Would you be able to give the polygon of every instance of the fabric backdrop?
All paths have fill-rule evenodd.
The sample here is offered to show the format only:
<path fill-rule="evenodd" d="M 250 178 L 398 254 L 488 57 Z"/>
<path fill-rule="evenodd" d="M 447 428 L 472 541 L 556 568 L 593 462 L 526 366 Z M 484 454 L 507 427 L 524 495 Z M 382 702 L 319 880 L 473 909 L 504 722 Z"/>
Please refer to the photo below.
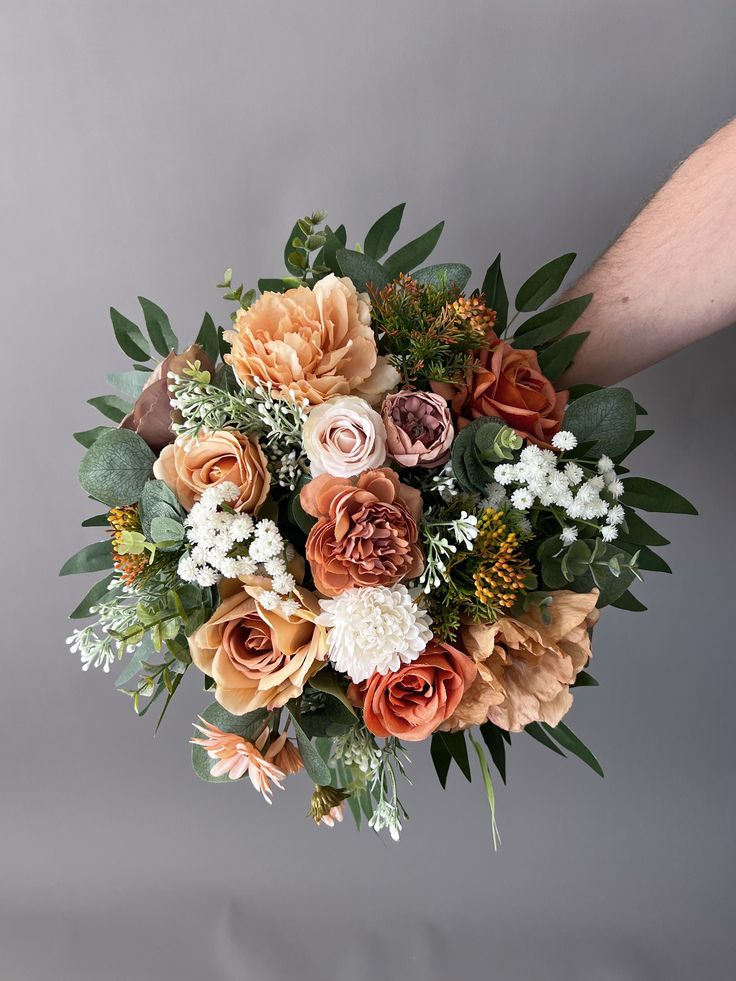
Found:
<path fill-rule="evenodd" d="M 555 255 L 576 248 L 581 272 L 622 228 L 683 156 L 736 111 L 733 0 L 522 0 L 220 1 L 5 0 L 0 45 L 3 367 L 2 591 L 3 659 L 0 719 L 0 975 L 8 981 L 282 981 L 479 978 L 596 981 L 733 977 L 734 844 L 733 696 L 736 680 L 732 635 L 734 334 L 723 334 L 637 377 L 631 384 L 659 434 L 639 454 L 643 473 L 675 486 L 698 504 L 700 518 L 659 518 L 674 576 L 649 576 L 638 592 L 651 611 L 643 617 L 609 610 L 597 632 L 593 669 L 602 687 L 580 691 L 570 721 L 604 762 L 606 780 L 522 737 L 514 738 L 508 789 L 497 788 L 502 849 L 493 855 L 483 786 L 454 774 L 443 794 L 424 747 L 414 748 L 409 823 L 398 847 L 344 825 L 331 833 L 304 820 L 308 783 L 297 777 L 268 809 L 245 784 L 224 788 L 200 783 L 189 769 L 190 722 L 209 700 L 189 675 L 158 736 L 101 672 L 83 673 L 63 644 L 83 580 L 54 578 L 63 560 L 87 539 L 77 525 L 91 510 L 75 481 L 80 451 L 70 434 L 98 423 L 84 399 L 106 391 L 104 373 L 125 368 L 106 316 L 110 304 L 135 317 L 138 293 L 160 302 L 183 338 L 195 331 L 206 308 L 223 323 L 229 312 L 214 286 L 227 265 L 249 284 L 280 269 L 283 241 L 295 217 L 323 206 L 358 240 L 378 213 L 407 199 L 407 234 L 449 219 L 436 260 L 463 259 L 480 275 L 501 247 L 510 284 Z"/>

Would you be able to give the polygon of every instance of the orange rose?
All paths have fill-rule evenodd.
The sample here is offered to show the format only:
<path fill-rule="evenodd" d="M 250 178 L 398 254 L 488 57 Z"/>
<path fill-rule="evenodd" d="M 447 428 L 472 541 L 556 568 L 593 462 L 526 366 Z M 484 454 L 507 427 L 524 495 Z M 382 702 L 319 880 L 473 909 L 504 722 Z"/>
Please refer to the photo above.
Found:
<path fill-rule="evenodd" d="M 418 576 L 424 567 L 423 555 L 418 542 L 418 523 L 422 512 L 421 496 L 418 491 L 401 483 L 396 473 L 387 467 L 364 471 L 356 480 L 322 475 L 309 482 L 301 491 L 301 504 L 305 511 L 319 519 L 310 531 L 306 545 L 306 554 L 317 589 L 327 596 L 335 596 L 346 589 L 365 586 L 385 586 Z"/>
<path fill-rule="evenodd" d="M 211 618 L 188 639 L 193 663 L 215 681 L 215 698 L 231 714 L 241 715 L 259 708 L 281 708 L 291 699 L 300 695 L 308 678 L 323 666 L 326 649 L 324 633 L 314 622 L 319 610 L 317 598 L 307 590 L 299 589 L 296 593 L 303 608 L 293 616 L 286 617 L 276 611 L 266 610 L 259 605 L 258 598 L 262 590 L 257 586 L 245 586 L 224 599 Z"/>
<path fill-rule="evenodd" d="M 376 673 L 360 686 L 351 685 L 349 691 L 351 699 L 362 704 L 364 723 L 373 734 L 380 737 L 394 736 L 405 740 L 416 741 L 424 739 L 440 727 L 459 705 L 467 686 L 472 683 L 477 669 L 472 659 L 448 644 L 433 639 L 416 660 L 384 675 Z"/>
<path fill-rule="evenodd" d="M 224 430 L 200 435 L 196 441 L 179 441 L 165 447 L 153 468 L 155 477 L 164 481 L 176 495 L 182 506 L 189 510 L 208 487 L 230 481 L 239 488 L 240 494 L 234 506 L 239 512 L 256 513 L 266 497 L 270 487 L 270 477 L 265 457 L 257 440 L 236 431 Z"/>
<path fill-rule="evenodd" d="M 549 447 L 552 436 L 559 431 L 568 396 L 568 391 L 557 392 L 552 383 L 541 373 L 536 352 L 531 350 L 517 350 L 491 334 L 489 347 L 482 351 L 478 361 L 469 372 L 464 386 L 436 385 L 436 390 L 447 397 L 458 416 L 460 429 L 475 418 L 493 416 L 500 417 L 523 438 L 540 446 Z"/>
<path fill-rule="evenodd" d="M 358 294 L 352 281 L 329 274 L 312 288 L 302 287 L 290 289 L 283 293 L 266 292 L 249 308 L 238 312 L 233 329 L 224 333 L 232 351 L 224 357 L 245 387 L 271 383 L 275 394 L 293 394 L 313 406 L 337 395 L 347 395 L 368 383 L 378 363 L 375 337 L 371 325 L 371 310 L 367 294 Z M 385 365 L 379 373 L 385 375 Z"/>

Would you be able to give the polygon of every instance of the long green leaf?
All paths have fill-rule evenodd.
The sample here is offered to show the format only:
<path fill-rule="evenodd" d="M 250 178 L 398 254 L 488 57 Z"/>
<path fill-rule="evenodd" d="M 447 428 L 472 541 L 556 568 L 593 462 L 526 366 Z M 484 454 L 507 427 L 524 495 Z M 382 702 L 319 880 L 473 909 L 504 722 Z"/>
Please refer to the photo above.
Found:
<path fill-rule="evenodd" d="M 539 723 L 534 722 L 526 725 L 524 731 L 537 741 L 560 756 L 564 757 L 565 755 L 554 742 L 545 732 L 542 728 Z"/>
<path fill-rule="evenodd" d="M 647 607 L 642 603 L 628 590 L 610 604 L 615 608 L 631 612 L 647 612 Z"/>
<path fill-rule="evenodd" d="M 81 522 L 81 527 L 106 527 L 109 523 L 109 511 L 90 517 Z"/>
<path fill-rule="evenodd" d="M 111 386 L 119 391 L 130 399 L 137 399 L 141 392 L 145 384 L 151 378 L 151 370 L 139 366 L 130 371 L 115 373 L 108 373 L 107 379 Z"/>
<path fill-rule="evenodd" d="M 625 508 L 625 524 L 623 528 L 623 533 L 628 541 L 641 545 L 658 546 L 666 546 L 671 542 L 658 532 L 634 511 L 629 508 Z"/>
<path fill-rule="evenodd" d="M 501 254 L 499 253 L 494 261 L 488 269 L 486 273 L 481 287 L 481 291 L 484 297 L 486 307 L 495 311 L 497 315 L 495 327 L 497 335 L 501 336 L 507 328 L 509 301 L 501 270 Z"/>
<path fill-rule="evenodd" d="M 593 294 L 587 294 L 561 303 L 531 317 L 518 327 L 514 334 L 512 346 L 518 349 L 525 348 L 534 348 L 552 341 L 562 334 L 577 321 L 589 304 L 592 299 Z"/>
<path fill-rule="evenodd" d="M 443 789 L 446 787 L 447 777 L 452 758 L 448 749 L 444 742 L 440 737 L 440 733 L 433 733 L 431 740 L 431 745 L 430 749 L 432 761 L 434 765 L 439 781 Z"/>
<path fill-rule="evenodd" d="M 146 361 L 150 359 L 150 349 L 146 339 L 136 324 L 111 307 L 110 312 L 114 333 L 119 345 L 124 352 L 135 361 Z"/>
<path fill-rule="evenodd" d="M 398 277 L 400 273 L 407 273 L 414 269 L 426 260 L 435 248 L 444 227 L 444 220 L 422 235 L 411 241 L 388 257 L 383 264 L 384 271 L 389 281 Z"/>
<path fill-rule="evenodd" d="M 179 346 L 178 338 L 171 327 L 168 315 L 155 303 L 143 297 L 137 297 L 142 308 L 148 333 L 154 348 L 164 358 L 170 353 L 177 350 Z"/>
<path fill-rule="evenodd" d="M 631 444 L 636 429 L 636 414 L 633 396 L 626 388 L 605 388 L 581 397 L 570 404 L 565 413 L 563 425 L 576 436 L 579 444 L 592 442 L 591 452 L 616 456 L 626 450 Z"/>
<path fill-rule="evenodd" d="M 592 752 L 572 731 L 565 723 L 561 722 L 555 727 L 542 723 L 546 732 L 562 746 L 580 759 L 600 776 L 604 777 L 602 767 Z"/>
<path fill-rule="evenodd" d="M 536 310 L 557 292 L 576 257 L 576 253 L 567 253 L 545 264 L 524 282 L 518 291 L 515 302 L 516 309 L 520 312 L 530 312 Z"/>
<path fill-rule="evenodd" d="M 678 513 L 694 515 L 698 514 L 696 508 L 685 498 L 675 491 L 656 481 L 638 477 L 628 477 L 623 480 L 624 488 L 623 504 L 650 512 Z"/>
<path fill-rule="evenodd" d="M 505 785 L 506 783 L 506 766 L 505 743 L 500 730 L 492 722 L 488 722 L 480 726 L 480 732 L 489 750 L 492 759 Z"/>
<path fill-rule="evenodd" d="M 101 571 L 113 568 L 113 557 L 111 540 L 101 542 L 97 542 L 86 545 L 66 561 L 59 572 L 60 576 Z"/>
<path fill-rule="evenodd" d="M 292 723 L 306 772 L 315 783 L 322 786 L 331 785 L 332 775 L 330 768 L 318 752 L 302 728 L 292 707 L 288 706 L 292 719 Z"/>
<path fill-rule="evenodd" d="M 378 290 L 384 289 L 390 279 L 379 263 L 365 254 L 350 250 L 340 249 L 336 253 L 336 259 L 343 275 L 350 278 L 359 292 L 364 292 L 371 286 Z"/>
<path fill-rule="evenodd" d="M 452 733 L 446 732 L 437 733 L 452 757 L 457 764 L 463 774 L 469 782 L 472 780 L 472 773 L 468 756 L 464 730 Z"/>
<path fill-rule="evenodd" d="M 552 381 L 556 381 L 572 364 L 577 353 L 587 337 L 589 332 L 581 332 L 563 337 L 541 351 L 538 357 L 540 368 L 547 378 Z"/>
<path fill-rule="evenodd" d="M 95 606 L 101 599 L 109 594 L 109 586 L 114 576 L 114 572 L 93 585 L 89 591 L 70 615 L 70 619 L 84 619 L 91 616 L 91 607 Z"/>
<path fill-rule="evenodd" d="M 495 812 L 495 795 L 490 771 L 483 748 L 471 734 L 470 740 L 478 757 L 480 765 L 485 789 L 491 813 L 492 834 L 494 850 L 497 850 L 500 839 L 497 826 Z"/>
<path fill-rule="evenodd" d="M 365 254 L 376 260 L 380 260 L 385 255 L 400 227 L 405 207 L 405 202 L 392 208 L 382 216 L 372 225 L 365 238 L 364 249 Z"/>
<path fill-rule="evenodd" d="M 218 335 L 217 328 L 212 317 L 209 313 L 205 313 L 198 333 L 195 341 L 205 352 L 214 365 L 217 360 L 219 352 Z"/>

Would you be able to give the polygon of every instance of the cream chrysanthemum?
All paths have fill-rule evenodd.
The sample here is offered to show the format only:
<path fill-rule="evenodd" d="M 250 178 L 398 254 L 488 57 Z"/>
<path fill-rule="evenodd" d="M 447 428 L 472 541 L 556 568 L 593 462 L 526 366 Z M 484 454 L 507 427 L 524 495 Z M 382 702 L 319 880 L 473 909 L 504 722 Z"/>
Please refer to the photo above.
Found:
<path fill-rule="evenodd" d="M 321 613 L 315 622 L 328 629 L 328 657 L 338 671 L 346 673 L 355 684 L 366 680 L 374 673 L 384 674 L 418 658 L 432 637 L 430 617 L 426 610 L 418 606 L 404 585 L 368 587 L 346 590 L 334 598 L 320 600 Z"/>

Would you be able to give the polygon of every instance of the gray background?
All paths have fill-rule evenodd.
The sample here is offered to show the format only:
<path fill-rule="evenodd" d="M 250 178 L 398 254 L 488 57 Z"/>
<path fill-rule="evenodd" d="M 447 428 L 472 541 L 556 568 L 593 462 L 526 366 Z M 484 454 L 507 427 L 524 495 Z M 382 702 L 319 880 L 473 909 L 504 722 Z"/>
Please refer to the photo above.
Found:
<path fill-rule="evenodd" d="M 687 152 L 736 111 L 733 0 L 431 0 L 194 2 L 5 0 L 0 46 L 3 368 L 3 660 L 0 720 L 0 944 L 3 979 L 81 981 L 280 979 L 475 978 L 597 980 L 733 978 L 734 844 L 733 694 L 736 684 L 732 634 L 734 334 L 723 334 L 638 377 L 632 383 L 659 434 L 640 454 L 642 472 L 676 486 L 698 503 L 701 518 L 660 518 L 675 576 L 651 576 L 639 593 L 651 610 L 643 617 L 610 611 L 598 631 L 593 669 L 602 687 L 580 693 L 569 721 L 594 746 L 606 768 L 605 780 L 523 738 L 513 740 L 510 786 L 497 794 L 503 849 L 492 854 L 483 788 L 453 776 L 447 793 L 439 790 L 425 748 L 415 749 L 414 785 L 406 795 L 412 819 L 400 847 L 386 846 L 346 824 L 333 833 L 303 820 L 307 783 L 297 777 L 269 810 L 244 784 L 226 789 L 200 784 L 189 769 L 190 722 L 208 700 L 189 676 L 157 739 L 102 673 L 83 673 L 63 642 L 83 581 L 54 578 L 61 561 L 86 540 L 77 523 L 91 511 L 74 476 L 80 452 L 70 433 L 98 422 L 83 400 L 105 390 L 104 372 L 124 368 L 106 316 L 110 303 L 134 316 L 138 292 L 163 304 L 183 337 L 194 331 L 205 309 L 228 315 L 213 285 L 228 264 L 249 282 L 279 270 L 283 240 L 295 216 L 323 206 L 358 239 L 374 216 L 407 198 L 407 232 L 420 232 L 442 216 L 449 220 L 437 258 L 466 260 L 480 274 L 501 247 L 512 284 L 552 255 L 577 248 L 583 270 Z"/>

